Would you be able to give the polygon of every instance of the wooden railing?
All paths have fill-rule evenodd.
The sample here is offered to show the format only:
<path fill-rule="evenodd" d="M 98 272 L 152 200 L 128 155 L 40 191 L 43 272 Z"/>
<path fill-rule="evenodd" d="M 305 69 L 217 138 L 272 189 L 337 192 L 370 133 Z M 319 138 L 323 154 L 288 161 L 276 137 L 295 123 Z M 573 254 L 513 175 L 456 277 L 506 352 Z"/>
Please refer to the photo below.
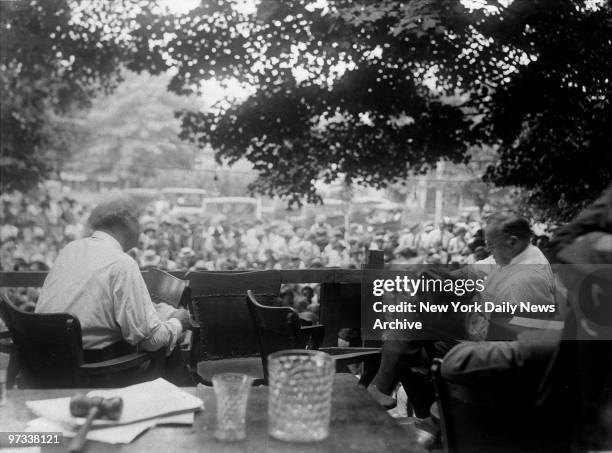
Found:
<path fill-rule="evenodd" d="M 282 279 L 282 283 L 361 283 L 362 270 L 357 269 L 327 268 L 318 268 L 314 269 L 293 269 L 281 270 Z M 0 287 L 41 287 L 47 275 L 47 272 L 29 271 L 22 271 L 20 272 L 0 272 Z M 179 278 L 184 278 L 185 272 L 171 272 L 171 274 Z"/>
<path fill-rule="evenodd" d="M 282 283 L 321 283 L 320 294 L 321 311 L 320 315 L 321 321 L 326 325 L 323 346 L 335 346 L 337 342 L 337 334 L 340 328 L 360 329 L 361 323 L 361 295 L 362 269 L 326 268 L 317 268 L 315 269 L 290 269 L 280 270 L 282 278 Z M 13 287 L 42 287 L 48 272 L 25 271 L 23 272 L 0 272 L 0 288 Z M 366 268 L 380 268 L 384 267 L 382 251 L 370 250 L 367 256 Z M 179 278 L 184 278 L 186 272 L 171 272 L 171 274 Z"/>

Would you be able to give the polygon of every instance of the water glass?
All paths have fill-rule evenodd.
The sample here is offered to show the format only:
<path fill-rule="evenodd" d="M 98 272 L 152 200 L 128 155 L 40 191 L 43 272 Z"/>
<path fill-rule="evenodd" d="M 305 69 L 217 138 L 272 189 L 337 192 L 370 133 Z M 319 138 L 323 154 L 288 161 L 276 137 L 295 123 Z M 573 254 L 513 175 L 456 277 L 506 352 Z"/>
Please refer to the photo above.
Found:
<path fill-rule="evenodd" d="M 7 377 L 7 372 L 9 360 L 9 354 L 0 353 L 0 406 L 3 406 L 7 404 L 7 383 L 6 385 Z"/>
<path fill-rule="evenodd" d="M 319 441 L 328 437 L 330 420 L 332 387 L 335 365 L 332 357 L 324 352 L 308 350 L 287 350 L 268 355 L 269 395 L 268 407 L 269 433 L 274 438 L 285 441 L 304 442 Z"/>
<path fill-rule="evenodd" d="M 244 440 L 246 436 L 245 422 L 247 402 L 253 378 L 247 375 L 239 373 L 223 373 L 213 376 L 212 380 L 216 401 L 216 407 L 217 425 L 214 433 L 215 439 L 226 441 Z"/>

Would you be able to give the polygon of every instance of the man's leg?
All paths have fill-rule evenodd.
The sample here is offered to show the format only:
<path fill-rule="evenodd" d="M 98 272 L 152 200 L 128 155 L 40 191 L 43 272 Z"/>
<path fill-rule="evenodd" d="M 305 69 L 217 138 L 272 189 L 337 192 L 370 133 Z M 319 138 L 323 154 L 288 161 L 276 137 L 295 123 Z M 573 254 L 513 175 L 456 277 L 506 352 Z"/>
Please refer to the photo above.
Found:
<path fill-rule="evenodd" d="M 429 375 L 429 371 L 433 358 L 443 358 L 452 347 L 457 344 L 457 341 L 423 341 L 418 342 L 420 347 L 419 354 L 406 358 L 401 362 L 400 373 L 400 381 L 408 397 L 408 401 L 412 405 L 416 418 L 426 418 L 430 416 L 430 409 L 435 399 L 433 383 Z"/>
<path fill-rule="evenodd" d="M 400 380 L 401 376 L 403 370 L 408 368 L 413 364 L 419 364 L 422 347 L 421 341 L 409 340 L 388 340 L 383 343 L 381 354 L 381 361 L 379 369 L 368 388 L 371 394 L 384 406 L 390 408 L 395 405 L 395 400 L 389 396 L 393 391 Z"/>

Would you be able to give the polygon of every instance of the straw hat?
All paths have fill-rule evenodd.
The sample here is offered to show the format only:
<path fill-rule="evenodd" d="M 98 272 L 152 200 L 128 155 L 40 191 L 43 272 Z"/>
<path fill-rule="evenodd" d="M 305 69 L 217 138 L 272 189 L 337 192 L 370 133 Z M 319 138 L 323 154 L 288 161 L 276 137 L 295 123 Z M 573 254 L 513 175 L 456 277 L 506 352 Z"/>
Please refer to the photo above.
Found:
<path fill-rule="evenodd" d="M 194 251 L 191 247 L 182 247 L 178 255 L 180 259 L 187 259 L 195 257 L 196 255 Z"/>
<path fill-rule="evenodd" d="M 161 259 L 159 255 L 152 249 L 146 249 L 142 255 L 140 261 L 140 267 L 155 267 L 159 265 Z"/>

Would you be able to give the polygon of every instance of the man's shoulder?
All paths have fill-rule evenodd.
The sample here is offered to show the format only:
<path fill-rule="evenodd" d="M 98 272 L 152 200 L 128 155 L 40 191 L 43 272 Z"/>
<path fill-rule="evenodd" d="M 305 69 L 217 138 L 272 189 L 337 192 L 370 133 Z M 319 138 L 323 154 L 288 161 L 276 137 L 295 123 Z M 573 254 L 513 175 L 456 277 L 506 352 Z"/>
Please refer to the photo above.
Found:
<path fill-rule="evenodd" d="M 139 267 L 137 262 L 130 256 L 126 253 L 120 253 L 116 255 L 116 258 L 113 264 L 114 268 L 121 271 L 139 271 Z"/>
<path fill-rule="evenodd" d="M 510 287 L 524 291 L 529 291 L 535 287 L 541 288 L 548 287 L 552 284 L 552 280 L 553 276 L 549 265 L 539 264 L 535 264 L 531 265 L 526 265 L 518 266 L 510 273 L 504 276 L 505 278 L 505 286 Z"/>
<path fill-rule="evenodd" d="M 65 245 L 60 251 L 58 255 L 57 259 L 60 259 L 64 257 L 74 255 L 72 254 L 82 255 L 87 242 L 88 238 L 81 238 L 72 241 Z"/>
<path fill-rule="evenodd" d="M 523 253 L 522 252 L 520 258 L 517 262 L 517 264 L 529 265 L 534 266 L 546 266 L 550 267 L 550 263 L 546 257 L 539 248 L 533 245 L 529 244 Z"/>

